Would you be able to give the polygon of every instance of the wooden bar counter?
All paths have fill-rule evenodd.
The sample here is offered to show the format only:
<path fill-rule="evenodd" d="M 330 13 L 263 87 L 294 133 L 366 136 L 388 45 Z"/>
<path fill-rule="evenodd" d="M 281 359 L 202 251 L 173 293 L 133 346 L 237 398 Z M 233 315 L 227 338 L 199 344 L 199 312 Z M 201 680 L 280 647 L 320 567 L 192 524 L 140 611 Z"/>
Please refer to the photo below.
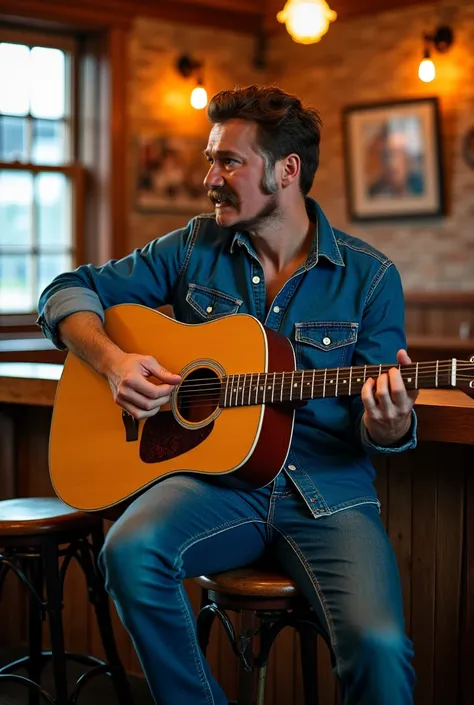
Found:
<path fill-rule="evenodd" d="M 474 401 L 458 390 L 422 390 L 416 405 L 419 423 L 418 446 L 414 451 L 388 457 L 376 457 L 373 462 L 377 472 L 377 488 L 382 505 L 382 515 L 398 560 L 403 590 L 407 630 L 414 642 L 417 678 L 415 705 L 467 705 L 474 702 L 474 491 Z M 53 495 L 47 467 L 49 430 L 56 387 L 62 368 L 61 364 L 19 363 L 0 363 L 0 497 Z M 278 638 L 271 658 L 265 701 L 266 705 L 302 705 L 303 697 L 295 635 L 287 629 Z M 98 635 L 79 572 L 70 570 L 66 582 L 64 617 L 68 649 L 100 655 Z M 9 576 L 0 608 L 0 649 L 16 646 L 25 640 L 24 602 L 16 583 Z M 221 627 L 216 624 L 209 652 L 210 665 L 231 699 L 236 697 L 236 664 Z M 334 705 L 336 701 L 335 686 L 327 650 L 322 644 L 318 652 L 321 705 Z M 116 639 L 126 667 L 131 672 L 140 673 L 140 668 L 129 639 L 119 621 L 115 618 Z M 187 587 L 194 609 L 199 607 L 199 590 L 193 581 L 187 581 Z M 74 435 L 71 429 L 71 443 L 73 448 Z"/>

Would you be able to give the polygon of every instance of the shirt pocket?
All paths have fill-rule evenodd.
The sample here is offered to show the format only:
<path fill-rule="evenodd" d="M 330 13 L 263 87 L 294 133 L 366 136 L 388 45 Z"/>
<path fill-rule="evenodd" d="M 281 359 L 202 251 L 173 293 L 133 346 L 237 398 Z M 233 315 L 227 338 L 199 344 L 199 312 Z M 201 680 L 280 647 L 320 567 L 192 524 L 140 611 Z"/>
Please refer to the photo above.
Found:
<path fill-rule="evenodd" d="M 358 323 L 352 322 L 333 322 L 304 322 L 295 324 L 295 344 L 297 365 L 299 369 L 322 369 L 340 367 L 350 365 L 358 334 Z"/>
<path fill-rule="evenodd" d="M 209 321 L 220 317 L 234 314 L 238 312 L 242 304 L 242 300 L 220 291 L 202 286 L 194 283 L 190 283 L 188 289 L 186 300 L 193 309 L 193 315 L 190 317 L 199 321 Z"/>

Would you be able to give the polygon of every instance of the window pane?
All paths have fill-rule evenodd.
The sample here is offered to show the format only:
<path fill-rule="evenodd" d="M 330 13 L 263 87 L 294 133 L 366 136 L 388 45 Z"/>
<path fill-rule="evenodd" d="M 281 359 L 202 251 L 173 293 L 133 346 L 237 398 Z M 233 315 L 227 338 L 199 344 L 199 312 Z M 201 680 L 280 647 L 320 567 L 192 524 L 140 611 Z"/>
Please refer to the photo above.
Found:
<path fill-rule="evenodd" d="M 50 255 L 40 254 L 38 257 L 38 286 L 37 299 L 44 288 L 59 274 L 72 269 L 72 256 L 69 254 Z"/>
<path fill-rule="evenodd" d="M 28 161 L 27 130 L 27 118 L 19 117 L 0 116 L 0 161 Z"/>
<path fill-rule="evenodd" d="M 16 115 L 26 115 L 29 110 L 30 68 L 30 52 L 28 47 L 20 44 L 0 43 L 0 112 Z"/>
<path fill-rule="evenodd" d="M 32 246 L 32 213 L 33 177 L 31 173 L 20 171 L 10 171 L 2 170 L 0 174 L 0 247 L 7 246 L 26 248 Z"/>
<path fill-rule="evenodd" d="M 38 243 L 40 249 L 63 249 L 70 248 L 72 244 L 71 194 L 71 185 L 69 179 L 63 174 L 43 173 L 36 176 L 35 184 L 35 195 L 38 217 Z"/>
<path fill-rule="evenodd" d="M 30 111 L 33 116 L 43 118 L 59 118 L 65 116 L 65 53 L 57 49 L 38 47 L 34 47 L 31 51 L 31 96 Z"/>
<path fill-rule="evenodd" d="M 65 134 L 64 125 L 61 121 L 45 120 L 39 120 L 33 119 L 33 137 L 31 161 L 35 164 L 50 165 L 61 165 L 66 161 L 65 146 Z"/>
<path fill-rule="evenodd" d="M 33 272 L 32 259 L 30 255 L 10 255 L 2 254 L 0 258 L 0 313 L 8 313 L 15 312 L 22 313 L 36 310 L 36 301 L 34 300 L 33 281 Z"/>

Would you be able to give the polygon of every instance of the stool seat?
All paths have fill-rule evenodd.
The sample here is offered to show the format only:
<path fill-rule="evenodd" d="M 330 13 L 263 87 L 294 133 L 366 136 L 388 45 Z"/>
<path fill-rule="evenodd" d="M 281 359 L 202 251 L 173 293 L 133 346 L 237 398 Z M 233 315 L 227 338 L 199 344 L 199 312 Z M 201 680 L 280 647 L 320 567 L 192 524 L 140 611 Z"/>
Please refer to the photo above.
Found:
<path fill-rule="evenodd" d="M 300 594 L 296 584 L 287 575 L 271 569 L 267 570 L 257 567 L 246 567 L 227 571 L 212 575 L 203 575 L 194 579 L 202 587 L 216 592 L 249 597 L 268 598 L 293 598 Z"/>
<path fill-rule="evenodd" d="M 0 537 L 17 536 L 28 536 L 73 530 L 89 530 L 101 524 L 101 519 L 97 516 L 78 511 L 70 507 L 57 498 L 41 497 L 32 497 L 7 500 L 0 501 Z"/>

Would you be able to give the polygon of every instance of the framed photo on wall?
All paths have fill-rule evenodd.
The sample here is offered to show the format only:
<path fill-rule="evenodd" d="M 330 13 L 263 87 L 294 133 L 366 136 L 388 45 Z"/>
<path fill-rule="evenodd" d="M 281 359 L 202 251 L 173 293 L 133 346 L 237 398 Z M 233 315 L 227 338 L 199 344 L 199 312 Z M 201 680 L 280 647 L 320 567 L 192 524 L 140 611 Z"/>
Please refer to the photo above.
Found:
<path fill-rule="evenodd" d="M 346 183 L 350 219 L 357 221 L 371 221 L 441 216 L 444 211 L 444 198 L 443 175 L 440 144 L 440 119 L 438 99 L 434 97 L 372 104 L 349 106 L 344 111 L 344 128 Z"/>
<path fill-rule="evenodd" d="M 135 141 L 135 208 L 140 211 L 151 212 L 185 213 L 196 214 L 212 210 L 203 181 L 208 168 L 204 153 L 207 142 L 206 138 L 178 136 L 154 136 L 138 136 Z"/>

